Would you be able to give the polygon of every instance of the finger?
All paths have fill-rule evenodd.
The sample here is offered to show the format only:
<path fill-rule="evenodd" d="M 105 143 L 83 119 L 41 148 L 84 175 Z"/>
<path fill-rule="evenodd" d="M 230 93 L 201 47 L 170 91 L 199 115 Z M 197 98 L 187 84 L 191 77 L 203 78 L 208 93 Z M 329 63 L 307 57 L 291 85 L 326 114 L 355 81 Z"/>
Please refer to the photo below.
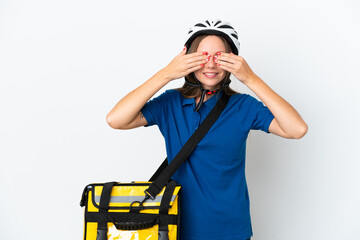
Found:
<path fill-rule="evenodd" d="M 201 60 L 197 60 L 193 62 L 187 63 L 186 66 L 187 68 L 191 68 L 195 67 L 199 65 L 204 66 L 208 61 L 208 59 L 199 59 Z"/>
<path fill-rule="evenodd" d="M 208 59 L 210 58 L 205 55 L 197 55 L 195 56 L 194 56 L 185 60 L 185 62 L 189 64 L 190 63 L 192 63 L 205 60 L 206 61 L 210 60 Z"/>
<path fill-rule="evenodd" d="M 236 69 L 236 65 L 232 63 L 227 62 L 222 60 L 219 60 L 217 63 L 218 67 L 223 67 L 227 69 L 227 71 L 234 72 Z"/>
<path fill-rule="evenodd" d="M 218 59 L 215 61 L 214 59 L 214 62 L 218 64 L 222 64 L 225 65 L 225 63 L 228 67 L 232 67 L 234 68 L 236 64 L 236 62 L 233 62 L 230 60 L 231 61 L 223 59 Z"/>
<path fill-rule="evenodd" d="M 187 75 L 192 72 L 194 72 L 202 68 L 204 66 L 198 65 L 193 67 L 192 67 L 187 70 L 186 73 L 187 71 L 186 75 Z"/>
<path fill-rule="evenodd" d="M 218 64 L 218 68 L 219 67 L 224 70 L 228 72 L 233 73 L 233 71 L 234 69 L 230 67 L 226 64 L 222 65 L 224 64 Z"/>
<path fill-rule="evenodd" d="M 186 65 L 196 64 L 200 64 L 204 63 L 203 61 L 208 62 L 210 58 L 208 56 L 204 55 L 201 53 L 195 53 L 197 54 L 192 54 L 192 56 L 188 56 L 191 54 L 185 55 L 187 56 L 182 56 L 181 59 L 179 59 L 180 62 Z"/>
<path fill-rule="evenodd" d="M 222 54 L 220 55 L 216 55 L 214 56 L 214 60 L 215 62 L 222 61 L 234 64 L 237 62 L 237 59 L 232 56 L 229 54 Z"/>
<path fill-rule="evenodd" d="M 188 69 L 200 66 L 201 67 L 202 67 L 209 61 L 206 57 L 206 59 L 201 58 L 203 59 L 200 58 L 199 60 L 199 58 L 193 61 L 194 62 L 185 63 L 185 68 Z"/>
<path fill-rule="evenodd" d="M 186 53 L 185 59 L 190 59 L 194 57 L 198 57 L 204 55 L 206 56 L 208 53 L 206 52 L 195 52 L 187 54 Z"/>
<path fill-rule="evenodd" d="M 223 55 L 223 57 L 227 57 L 228 59 L 232 59 L 236 62 L 242 62 L 240 63 L 245 62 L 246 62 L 244 58 L 242 56 L 233 54 L 234 53 L 227 54 L 229 53 L 227 53 Z"/>
<path fill-rule="evenodd" d="M 180 56 L 181 55 L 186 55 L 186 54 L 187 49 L 185 45 L 183 49 L 178 55 Z"/>

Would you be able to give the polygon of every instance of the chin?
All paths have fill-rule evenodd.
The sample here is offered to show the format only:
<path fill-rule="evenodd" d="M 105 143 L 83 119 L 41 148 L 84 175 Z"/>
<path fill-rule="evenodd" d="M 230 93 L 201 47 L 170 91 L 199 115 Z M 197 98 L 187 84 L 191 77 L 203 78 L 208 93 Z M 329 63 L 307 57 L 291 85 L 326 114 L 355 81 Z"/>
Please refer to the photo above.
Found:
<path fill-rule="evenodd" d="M 202 82 L 202 85 L 204 89 L 211 90 L 215 90 L 219 88 L 220 88 L 220 82 L 218 83 L 214 83 L 216 84 L 212 83 Z"/>
<path fill-rule="evenodd" d="M 220 87 L 219 83 L 220 84 L 221 82 L 223 80 L 217 77 L 212 79 L 213 78 L 207 78 L 202 76 L 200 77 L 197 76 L 197 78 L 201 83 L 202 84 L 204 89 L 214 90 Z"/>

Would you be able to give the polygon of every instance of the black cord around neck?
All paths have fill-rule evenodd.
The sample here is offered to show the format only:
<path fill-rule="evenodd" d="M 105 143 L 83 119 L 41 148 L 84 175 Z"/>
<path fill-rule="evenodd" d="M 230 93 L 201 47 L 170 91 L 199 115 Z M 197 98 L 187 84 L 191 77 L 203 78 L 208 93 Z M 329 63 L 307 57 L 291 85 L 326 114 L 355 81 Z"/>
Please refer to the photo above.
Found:
<path fill-rule="evenodd" d="M 222 86 L 218 89 L 214 90 L 211 90 L 203 89 L 200 82 L 196 77 L 194 73 L 192 73 L 192 75 L 196 81 L 198 83 L 192 83 L 187 80 L 187 78 L 185 78 L 185 83 L 193 87 L 199 87 L 201 91 L 200 101 L 199 102 L 196 106 L 194 111 L 198 111 L 202 105 L 204 101 L 205 95 L 211 95 L 215 93 L 217 93 L 223 90 L 227 87 L 228 87 L 231 81 L 230 78 L 229 78 L 223 82 Z"/>

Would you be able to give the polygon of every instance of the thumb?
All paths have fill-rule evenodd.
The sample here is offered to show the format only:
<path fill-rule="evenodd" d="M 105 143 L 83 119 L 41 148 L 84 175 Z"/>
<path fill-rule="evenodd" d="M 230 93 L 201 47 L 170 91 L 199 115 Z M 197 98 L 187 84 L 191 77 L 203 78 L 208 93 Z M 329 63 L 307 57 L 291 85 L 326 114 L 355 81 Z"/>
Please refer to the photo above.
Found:
<path fill-rule="evenodd" d="M 183 49 L 180 54 L 181 55 L 185 55 L 187 50 L 186 46 L 185 45 Z"/>

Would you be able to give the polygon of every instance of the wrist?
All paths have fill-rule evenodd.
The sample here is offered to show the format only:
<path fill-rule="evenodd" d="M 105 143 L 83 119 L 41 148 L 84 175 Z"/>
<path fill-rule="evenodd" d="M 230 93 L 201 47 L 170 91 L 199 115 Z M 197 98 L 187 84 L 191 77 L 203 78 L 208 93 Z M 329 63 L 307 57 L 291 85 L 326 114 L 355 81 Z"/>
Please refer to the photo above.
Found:
<path fill-rule="evenodd" d="M 254 75 L 253 75 L 247 79 L 244 83 L 246 86 L 250 87 L 250 86 L 255 84 L 261 80 L 255 73 Z"/>
<path fill-rule="evenodd" d="M 159 77 L 159 78 L 163 80 L 167 83 L 173 80 L 170 76 L 165 69 L 161 69 L 157 74 Z"/>

